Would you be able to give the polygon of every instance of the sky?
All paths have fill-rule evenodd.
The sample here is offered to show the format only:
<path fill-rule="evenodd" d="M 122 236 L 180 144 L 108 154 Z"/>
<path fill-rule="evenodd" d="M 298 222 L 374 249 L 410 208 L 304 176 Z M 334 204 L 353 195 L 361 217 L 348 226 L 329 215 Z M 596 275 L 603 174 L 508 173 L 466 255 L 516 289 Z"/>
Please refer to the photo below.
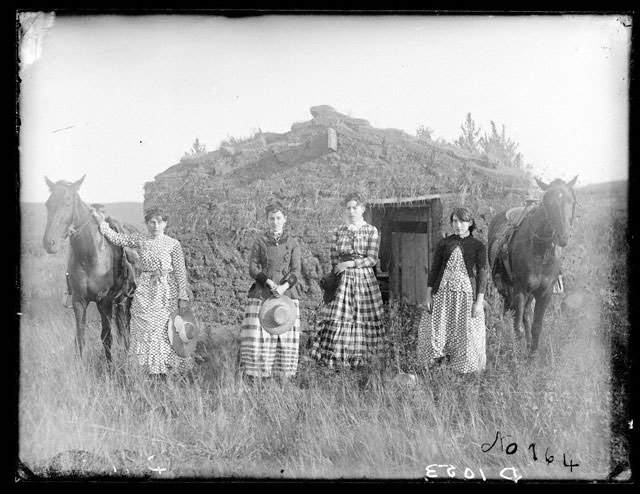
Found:
<path fill-rule="evenodd" d="M 433 129 L 433 139 L 456 140 L 468 112 L 483 131 L 490 132 L 492 120 L 513 140 L 538 177 L 548 180 L 558 177 L 568 180 L 579 174 L 578 185 L 628 179 L 629 83 L 631 18 L 618 15 L 323 16 L 315 15 L 227 18 L 217 15 L 67 16 L 38 12 L 18 13 L 23 28 L 19 46 L 19 113 L 20 201 L 44 203 L 50 194 L 44 179 L 75 181 L 86 175 L 79 194 L 87 202 L 144 201 L 144 184 L 179 161 L 197 138 L 210 151 L 217 150 L 222 139 L 247 137 L 258 131 L 284 133 L 293 123 L 311 120 L 310 107 L 326 104 L 347 115 L 368 120 L 373 127 L 402 129 L 413 136 L 421 125 Z"/>

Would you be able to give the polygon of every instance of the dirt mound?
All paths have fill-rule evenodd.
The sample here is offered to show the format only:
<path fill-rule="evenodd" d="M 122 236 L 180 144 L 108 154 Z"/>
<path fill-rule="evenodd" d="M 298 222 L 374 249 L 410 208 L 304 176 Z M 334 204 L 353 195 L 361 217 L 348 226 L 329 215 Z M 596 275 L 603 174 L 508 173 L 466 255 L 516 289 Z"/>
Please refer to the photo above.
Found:
<path fill-rule="evenodd" d="M 237 322 L 240 318 L 245 295 L 252 282 L 248 275 L 247 257 L 254 238 L 265 226 L 264 207 L 270 200 L 279 199 L 288 210 L 288 227 L 301 241 L 303 252 L 301 309 L 305 320 L 311 319 L 322 298 L 317 282 L 329 268 L 329 234 L 341 221 L 340 199 L 347 191 L 358 190 L 369 199 L 441 194 L 445 215 L 454 204 L 465 204 L 475 210 L 481 235 L 492 215 L 500 208 L 521 204 L 531 187 L 531 180 L 525 173 L 512 169 L 501 169 L 495 164 L 449 145 L 419 139 L 400 130 L 374 128 L 365 120 L 345 115 L 326 105 L 311 107 L 312 120 L 294 123 L 288 133 L 261 132 L 251 138 L 223 143 L 218 150 L 184 158 L 145 185 L 145 206 L 162 205 L 172 213 L 167 233 L 182 241 L 195 299 L 216 322 Z"/>

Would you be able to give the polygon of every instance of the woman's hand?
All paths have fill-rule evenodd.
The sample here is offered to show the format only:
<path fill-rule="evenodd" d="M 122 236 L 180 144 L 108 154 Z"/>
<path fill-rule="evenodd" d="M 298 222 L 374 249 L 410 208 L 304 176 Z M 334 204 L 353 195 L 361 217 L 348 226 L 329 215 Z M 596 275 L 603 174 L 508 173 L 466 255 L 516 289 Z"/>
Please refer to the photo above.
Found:
<path fill-rule="evenodd" d="M 265 282 L 265 284 L 270 290 L 272 295 L 276 297 L 280 295 L 277 291 L 278 286 L 273 280 L 269 279 Z"/>
<path fill-rule="evenodd" d="M 431 313 L 433 308 L 433 300 L 431 291 L 428 291 L 425 298 L 425 305 L 428 313 Z"/>
<path fill-rule="evenodd" d="M 340 263 L 335 266 L 333 270 L 335 274 L 340 274 L 346 270 L 347 269 L 352 267 L 356 267 L 354 261 L 346 261 Z"/>
<path fill-rule="evenodd" d="M 286 282 L 284 284 L 275 286 L 271 291 L 274 296 L 279 297 L 277 296 L 282 296 L 289 288 L 289 284 L 290 283 Z"/>
<path fill-rule="evenodd" d="M 473 304 L 471 314 L 472 318 L 474 318 L 478 316 L 483 313 L 484 307 L 484 299 L 479 297 Z"/>
<path fill-rule="evenodd" d="M 105 214 L 102 212 L 95 209 L 92 209 L 91 212 L 92 215 L 98 224 L 104 221 L 105 219 Z"/>

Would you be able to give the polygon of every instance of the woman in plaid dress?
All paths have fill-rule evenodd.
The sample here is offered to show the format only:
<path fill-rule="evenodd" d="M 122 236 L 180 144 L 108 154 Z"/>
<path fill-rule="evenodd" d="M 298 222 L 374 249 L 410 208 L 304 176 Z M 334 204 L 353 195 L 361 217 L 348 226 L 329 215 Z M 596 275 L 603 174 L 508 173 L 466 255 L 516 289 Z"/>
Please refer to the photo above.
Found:
<path fill-rule="evenodd" d="M 148 372 L 150 376 L 161 378 L 169 374 L 185 372 L 193 368 L 193 357 L 181 357 L 174 352 L 168 338 L 168 324 L 171 313 L 178 309 L 182 311 L 188 306 L 187 279 L 183 250 L 179 241 L 164 234 L 168 217 L 160 208 L 153 208 L 146 211 L 144 219 L 148 230 L 148 235 L 132 234 L 122 234 L 114 231 L 104 219 L 104 212 L 93 210 L 93 216 L 98 221 L 100 233 L 115 245 L 136 248 L 140 256 L 140 266 L 142 271 L 136 281 L 136 289 L 132 300 L 130 325 L 131 339 L 129 349 L 130 358 Z"/>
<path fill-rule="evenodd" d="M 427 369 L 447 359 L 453 371 L 466 375 L 484 369 L 486 364 L 485 337 L 484 298 L 487 276 L 487 264 L 486 247 L 482 241 L 473 237 L 474 221 L 470 211 L 466 208 L 456 208 L 449 217 L 454 234 L 442 239 L 437 246 L 428 279 L 427 293 L 425 302 L 426 308 L 422 315 L 418 330 L 418 357 L 422 365 Z"/>
<path fill-rule="evenodd" d="M 251 378 L 264 378 L 277 375 L 288 379 L 296 374 L 298 365 L 300 330 L 299 295 L 296 283 L 301 271 L 301 255 L 297 240 L 289 235 L 284 229 L 287 218 L 282 204 L 274 203 L 266 207 L 266 215 L 269 229 L 255 240 L 250 255 L 249 275 L 255 280 L 249 291 L 241 330 L 240 367 L 243 373 Z M 292 299 L 296 307 L 296 318 L 292 329 L 279 335 L 272 335 L 262 328 L 258 317 L 263 301 L 272 296 L 285 295 Z"/>
<path fill-rule="evenodd" d="M 383 307 L 380 289 L 373 269 L 378 260 L 379 242 L 379 234 L 377 228 L 367 223 L 363 218 L 365 209 L 363 199 L 356 193 L 347 196 L 343 202 L 346 214 L 346 223 L 334 230 L 331 247 L 331 263 L 339 281 L 333 300 L 322 308 L 321 319 L 321 327 L 312 344 L 311 357 L 331 368 L 339 367 L 356 368 L 375 358 L 379 358 L 382 350 L 382 341 L 383 329 L 382 325 Z"/>

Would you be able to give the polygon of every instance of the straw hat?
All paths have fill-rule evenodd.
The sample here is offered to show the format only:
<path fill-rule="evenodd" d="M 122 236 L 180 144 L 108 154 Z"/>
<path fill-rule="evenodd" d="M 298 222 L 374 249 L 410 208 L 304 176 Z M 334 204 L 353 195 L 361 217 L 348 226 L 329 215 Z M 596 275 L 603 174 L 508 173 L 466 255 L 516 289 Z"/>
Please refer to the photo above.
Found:
<path fill-rule="evenodd" d="M 271 297 L 263 302 L 259 312 L 259 321 L 264 330 L 273 335 L 279 335 L 288 331 L 292 328 L 295 322 L 297 313 L 295 303 L 288 297 L 284 295 L 277 297 Z"/>
<path fill-rule="evenodd" d="M 197 323 L 193 314 L 190 310 L 184 311 L 182 317 L 177 309 L 170 315 L 168 326 L 168 335 L 169 341 L 175 353 L 182 357 L 186 357 L 192 354 L 196 348 L 198 340 L 198 328 Z"/>

